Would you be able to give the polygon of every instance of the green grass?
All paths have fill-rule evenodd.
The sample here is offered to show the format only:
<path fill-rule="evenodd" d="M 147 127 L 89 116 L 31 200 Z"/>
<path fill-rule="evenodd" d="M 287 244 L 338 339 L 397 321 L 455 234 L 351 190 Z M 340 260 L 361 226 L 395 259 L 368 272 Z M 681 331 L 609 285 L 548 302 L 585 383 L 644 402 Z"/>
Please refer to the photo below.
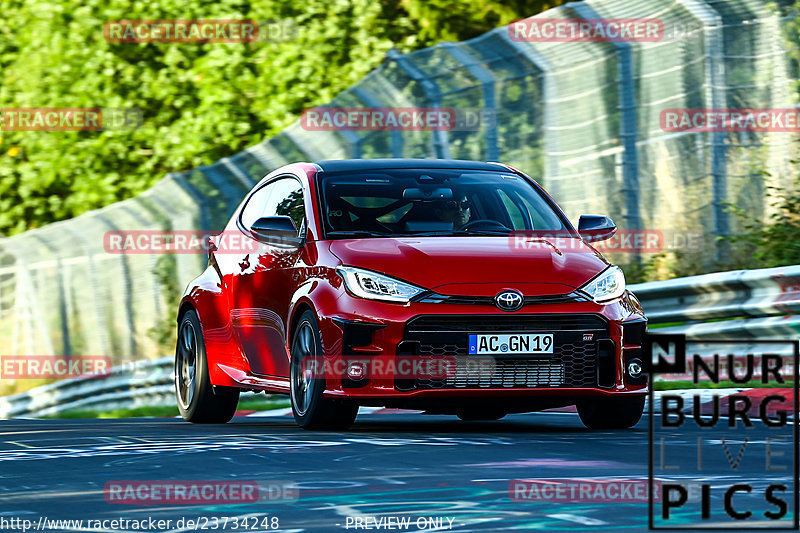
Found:
<path fill-rule="evenodd" d="M 41 417 L 47 419 L 105 419 L 151 417 L 165 418 L 179 416 L 178 406 L 142 406 L 142 407 L 104 411 L 86 410 L 72 410 Z M 238 410 L 246 410 L 261 411 L 289 407 L 289 401 L 280 397 L 261 397 L 239 401 Z"/>
<path fill-rule="evenodd" d="M 727 380 L 723 380 L 718 383 L 714 383 L 709 381 L 704 381 L 696 384 L 690 381 L 654 382 L 653 387 L 656 391 L 683 389 L 710 389 L 733 388 L 792 388 L 792 382 L 777 383 L 773 382 L 764 384 L 760 381 L 752 381 L 745 383 L 737 383 Z"/>
<path fill-rule="evenodd" d="M 649 330 L 659 329 L 663 328 L 681 326 L 683 326 L 687 323 L 683 322 L 665 322 L 656 324 L 648 323 L 647 328 Z"/>

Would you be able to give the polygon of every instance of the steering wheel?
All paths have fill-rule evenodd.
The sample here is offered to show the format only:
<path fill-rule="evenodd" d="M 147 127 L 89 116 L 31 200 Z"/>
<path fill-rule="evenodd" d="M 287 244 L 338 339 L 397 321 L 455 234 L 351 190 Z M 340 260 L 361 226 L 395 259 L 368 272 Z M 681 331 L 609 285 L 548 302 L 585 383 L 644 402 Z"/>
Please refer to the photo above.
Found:
<path fill-rule="evenodd" d="M 489 219 L 480 219 L 471 221 L 458 228 L 458 231 L 466 231 L 473 228 L 477 226 L 489 226 L 484 229 L 512 232 L 512 230 L 501 223 L 495 220 Z"/>

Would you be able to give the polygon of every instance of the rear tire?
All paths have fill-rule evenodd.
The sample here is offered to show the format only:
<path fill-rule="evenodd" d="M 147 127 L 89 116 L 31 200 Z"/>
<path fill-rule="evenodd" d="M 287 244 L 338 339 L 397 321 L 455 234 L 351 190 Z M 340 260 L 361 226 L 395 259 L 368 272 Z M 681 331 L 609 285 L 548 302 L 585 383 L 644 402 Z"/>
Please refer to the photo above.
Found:
<path fill-rule="evenodd" d="M 624 429 L 634 427 L 642 417 L 646 395 L 631 396 L 602 398 L 594 398 L 578 404 L 577 408 L 580 419 L 588 429 Z"/>
<path fill-rule="evenodd" d="M 198 316 L 194 310 L 189 310 L 180 318 L 174 370 L 176 398 L 180 413 L 184 420 L 194 423 L 227 423 L 234 415 L 238 404 L 239 388 L 215 386 L 211 385 L 203 335 Z"/>
<path fill-rule="evenodd" d="M 326 399 L 323 395 L 326 386 L 323 365 L 324 361 L 320 335 L 315 315 L 312 311 L 307 310 L 301 316 L 295 329 L 291 346 L 290 381 L 290 393 L 292 409 L 295 420 L 300 427 L 310 430 L 343 430 L 351 427 L 357 417 L 358 405 L 349 401 Z"/>

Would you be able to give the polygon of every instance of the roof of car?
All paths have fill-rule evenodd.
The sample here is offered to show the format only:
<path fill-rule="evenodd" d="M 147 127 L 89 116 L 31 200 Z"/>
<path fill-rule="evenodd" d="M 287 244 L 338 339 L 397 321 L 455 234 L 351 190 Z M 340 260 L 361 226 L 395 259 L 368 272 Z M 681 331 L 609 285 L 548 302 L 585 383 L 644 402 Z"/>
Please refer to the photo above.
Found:
<path fill-rule="evenodd" d="M 508 171 L 508 167 L 499 163 L 462 160 L 438 159 L 419 159 L 388 158 L 384 159 L 357 159 L 321 161 L 314 163 L 321 167 L 324 172 L 332 172 L 385 169 L 458 169 L 504 171 Z"/>

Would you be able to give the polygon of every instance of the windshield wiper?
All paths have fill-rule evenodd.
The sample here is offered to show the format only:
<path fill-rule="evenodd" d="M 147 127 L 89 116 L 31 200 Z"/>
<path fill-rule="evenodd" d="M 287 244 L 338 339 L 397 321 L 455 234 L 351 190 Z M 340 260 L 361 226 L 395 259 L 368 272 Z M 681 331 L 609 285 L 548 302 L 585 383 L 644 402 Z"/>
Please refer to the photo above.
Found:
<path fill-rule="evenodd" d="M 469 229 L 467 230 L 445 230 L 421 232 L 392 233 L 371 231 L 367 230 L 350 230 L 328 231 L 326 236 L 334 238 L 339 237 L 360 238 L 367 237 L 413 237 L 436 236 L 505 236 L 510 234 L 514 230 L 486 229 Z"/>
<path fill-rule="evenodd" d="M 432 236 L 505 236 L 510 234 L 513 230 L 470 229 L 465 231 L 461 230 L 432 231 L 426 232 L 412 232 L 399 234 L 395 234 L 395 236 L 411 237 Z"/>
<path fill-rule="evenodd" d="M 357 238 L 362 237 L 383 237 L 392 236 L 392 233 L 370 231 L 366 230 L 344 230 L 340 231 L 328 231 L 325 236 L 332 237 L 353 237 Z"/>
<path fill-rule="evenodd" d="M 469 229 L 467 230 L 455 231 L 454 233 L 458 235 L 489 235 L 487 236 L 496 235 L 506 235 L 510 234 L 514 230 L 508 229 Z"/>

